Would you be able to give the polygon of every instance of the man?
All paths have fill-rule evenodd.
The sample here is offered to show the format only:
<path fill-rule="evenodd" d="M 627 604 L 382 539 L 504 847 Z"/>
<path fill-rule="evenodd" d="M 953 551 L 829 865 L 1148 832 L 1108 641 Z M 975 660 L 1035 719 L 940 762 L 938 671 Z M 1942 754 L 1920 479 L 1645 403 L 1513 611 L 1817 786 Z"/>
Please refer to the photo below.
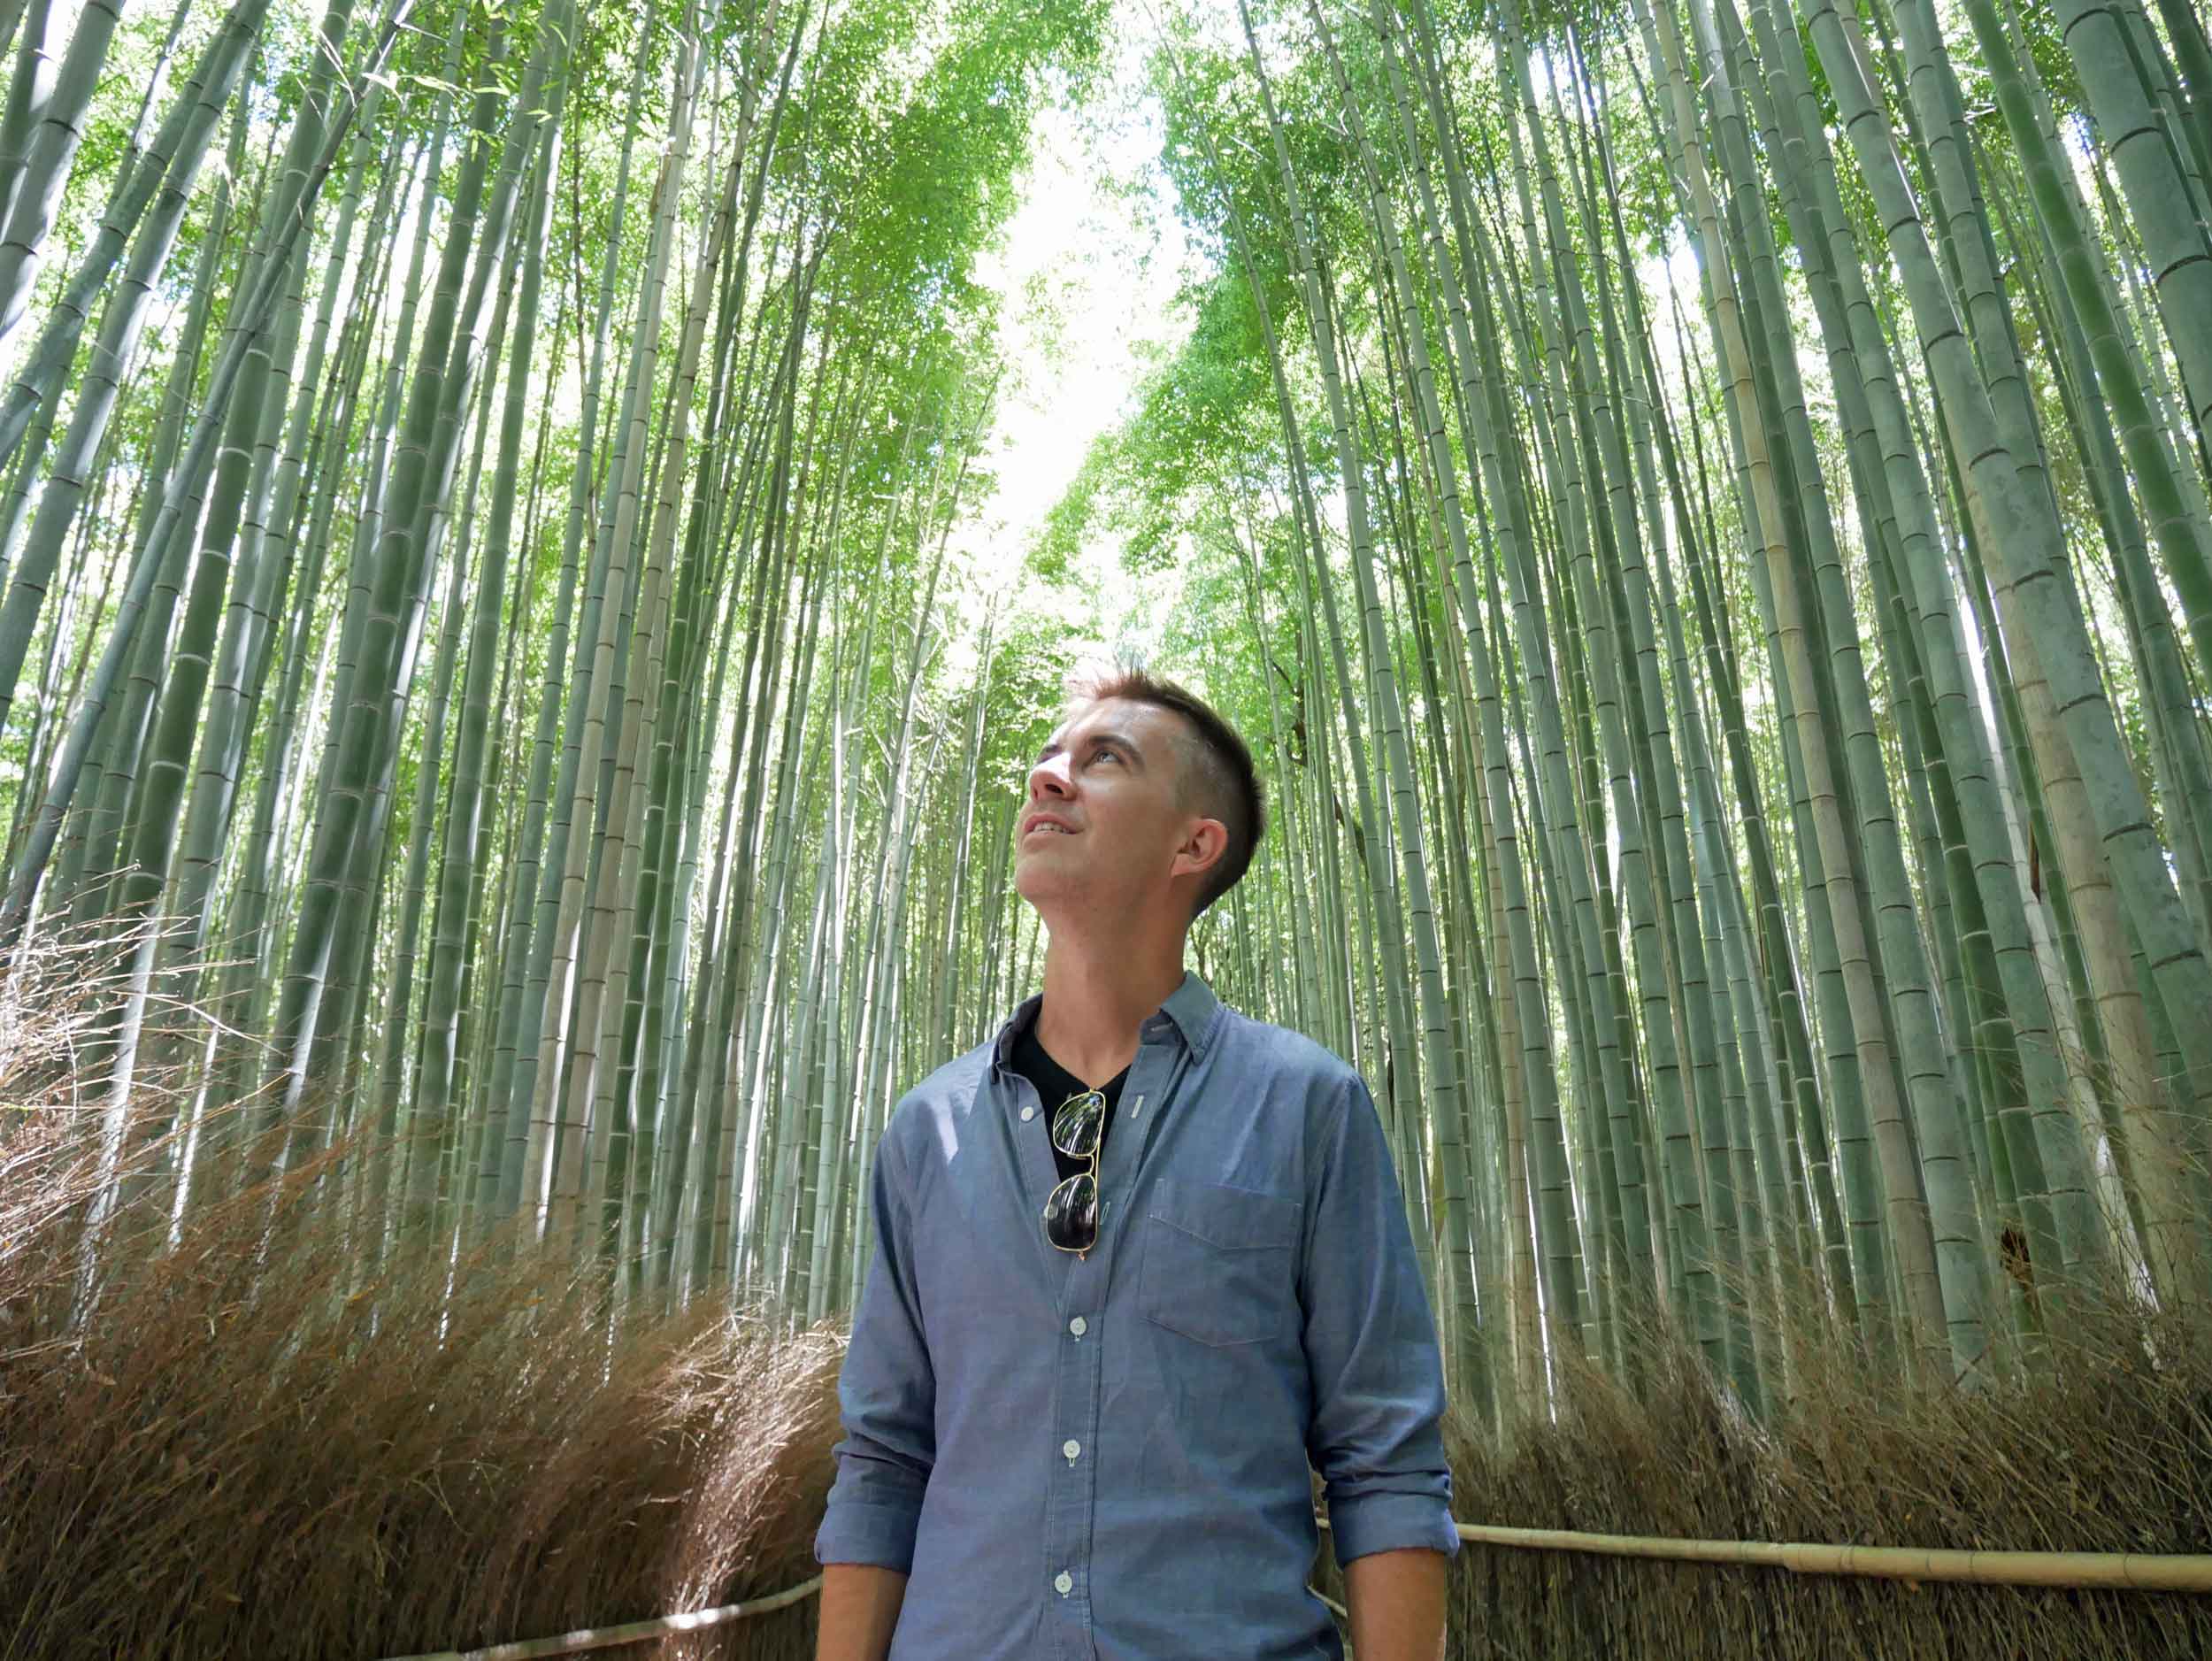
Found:
<path fill-rule="evenodd" d="M 816 1551 L 825 1566 L 818 1661 L 1269 1661 L 1342 1656 L 1333 1621 L 1304 1582 L 1317 1547 L 1308 1462 L 1322 1474 L 1358 1661 L 1436 1661 L 1442 1649 L 1447 1558 L 1456 1548 L 1440 1434 L 1440 1360 L 1397 1184 L 1371 1099 L 1353 1068 L 1310 1040 L 1229 1011 L 1182 963 L 1190 923 L 1243 874 L 1263 826 L 1250 753 L 1215 711 L 1175 685 L 1126 670 L 1087 688 L 1033 767 L 1018 831 L 1016 886 L 1049 929 L 1043 986 L 988 1043 L 941 1069 L 902 1100 L 877 1150 L 871 1191 L 877 1243 L 840 1383 L 845 1435 Z"/>

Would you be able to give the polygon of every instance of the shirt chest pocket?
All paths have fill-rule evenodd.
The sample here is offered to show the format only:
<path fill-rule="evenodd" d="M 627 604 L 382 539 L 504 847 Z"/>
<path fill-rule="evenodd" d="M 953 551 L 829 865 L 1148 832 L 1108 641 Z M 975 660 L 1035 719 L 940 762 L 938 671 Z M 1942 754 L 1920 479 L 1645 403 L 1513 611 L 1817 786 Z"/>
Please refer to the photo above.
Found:
<path fill-rule="evenodd" d="M 1139 1308 L 1148 1320 L 1204 1344 L 1220 1346 L 1267 1342 L 1281 1336 L 1296 1307 L 1295 1262 L 1303 1209 L 1300 1199 L 1221 1186 L 1161 1180 L 1153 1188 L 1144 1221 Z"/>

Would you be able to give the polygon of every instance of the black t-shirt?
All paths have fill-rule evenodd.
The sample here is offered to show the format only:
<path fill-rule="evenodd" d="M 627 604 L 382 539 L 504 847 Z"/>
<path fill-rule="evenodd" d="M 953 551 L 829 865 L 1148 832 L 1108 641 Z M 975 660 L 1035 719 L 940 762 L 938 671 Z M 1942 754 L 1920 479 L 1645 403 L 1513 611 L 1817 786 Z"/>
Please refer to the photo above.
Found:
<path fill-rule="evenodd" d="M 1070 1157 L 1050 1143 L 1051 1119 L 1060 1106 L 1071 1097 L 1084 1093 L 1087 1085 L 1056 1062 L 1038 1041 L 1033 1019 L 1014 1041 L 1010 1057 L 1011 1069 L 1029 1080 L 1037 1090 L 1041 1110 L 1040 1132 L 1052 1153 L 1061 1180 L 1091 1168 L 1088 1161 Z M 1105 1102 L 1100 1143 L 1101 1150 L 1129 1071 L 1126 1067 L 1100 1088 Z"/>

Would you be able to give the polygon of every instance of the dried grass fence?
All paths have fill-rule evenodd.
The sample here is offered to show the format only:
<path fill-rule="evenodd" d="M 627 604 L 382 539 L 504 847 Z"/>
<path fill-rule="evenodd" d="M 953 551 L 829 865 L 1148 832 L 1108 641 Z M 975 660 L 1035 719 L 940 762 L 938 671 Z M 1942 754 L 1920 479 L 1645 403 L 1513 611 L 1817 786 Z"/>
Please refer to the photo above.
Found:
<path fill-rule="evenodd" d="M 2212 1654 L 2212 1598 L 2170 1587 L 2207 1584 L 2203 1553 L 2212 1549 L 2212 1321 L 2145 1319 L 2120 1299 L 2075 1314 L 2066 1342 L 2000 1388 L 1970 1396 L 1936 1381 L 1906 1382 L 1819 1320 L 1801 1312 L 1784 1321 L 1793 1390 L 1762 1422 L 1745 1419 L 1680 1344 L 1646 1335 L 1638 1347 L 1652 1365 L 1634 1392 L 1591 1367 L 1566 1364 L 1551 1419 L 1502 1442 L 1454 1426 L 1455 1509 L 1463 1516 L 1513 1518 L 1520 1528 L 1466 1530 L 1480 1543 L 1461 1552 L 1452 1596 L 1455 1653 L 1531 1661 L 1599 1657 L 1925 1661 L 2157 1661 Z M 1836 1542 L 1824 1549 L 1761 1542 Z"/>
<path fill-rule="evenodd" d="M 342 1149 L 192 1211 L 173 1242 L 167 1216 L 126 1210 L 106 1226 L 88 1319 L 80 1276 L 98 1145 L 88 1116 L 50 1087 L 65 1045 L 27 1048 L 1 1009 L 0 1275 L 0 1661 L 367 1657 L 502 1644 L 516 1634 L 575 1634 L 802 1591 L 828 1475 L 840 1339 L 730 1305 L 613 1316 L 591 1283 L 548 1284 L 495 1239 L 465 1255 L 397 1248 L 372 1263 L 327 1198 L 365 1150 Z M 1454 1573 L 1454 1657 L 2064 1661 L 2212 1654 L 2212 1600 L 2170 1590 L 1945 1583 L 1932 1556 L 1907 1580 L 1780 1573 L 1759 1562 L 1665 1562 L 1594 1554 L 1588 1534 L 1695 1542 L 1861 1541 L 1907 1551 L 2192 1554 L 2212 1542 L 2212 1323 L 2151 1323 L 2115 1301 L 2042 1365 L 1980 1396 L 1901 1382 L 1813 1320 L 1786 1323 L 1795 1392 L 1755 1424 L 1710 1389 L 1696 1360 L 1661 1334 L 1638 1346 L 1647 1368 L 1633 1391 L 1589 1368 L 1563 1371 L 1551 1412 L 1499 1439 L 1453 1425 L 1456 1511 L 1525 1526 L 1476 1529 Z M 800 1659 L 812 1653 L 812 1601 L 803 1596 L 761 1614 L 657 1634 L 628 1653 Z M 1317 1583 L 1341 1596 L 1325 1551 Z"/>
<path fill-rule="evenodd" d="M 143 1251 L 115 1234 L 131 1265 L 109 1275 L 93 1320 L 72 1331 L 69 1252 L 0 1252 L 0 1657 L 365 1657 L 690 1608 L 786 1588 L 810 1570 L 807 1543 L 825 1492 L 840 1336 L 827 1328 L 787 1334 L 726 1305 L 610 1325 L 591 1286 L 545 1287 L 491 1246 L 449 1268 L 429 1253 L 396 1251 L 367 1276 L 303 1202 L 318 1184 L 340 1180 L 342 1154 L 329 1155 L 269 1191 L 254 1189 L 195 1219 L 176 1252 Z M 753 1622 L 745 1652 L 772 1657 L 810 1653 L 811 1615 L 794 1610 Z"/>

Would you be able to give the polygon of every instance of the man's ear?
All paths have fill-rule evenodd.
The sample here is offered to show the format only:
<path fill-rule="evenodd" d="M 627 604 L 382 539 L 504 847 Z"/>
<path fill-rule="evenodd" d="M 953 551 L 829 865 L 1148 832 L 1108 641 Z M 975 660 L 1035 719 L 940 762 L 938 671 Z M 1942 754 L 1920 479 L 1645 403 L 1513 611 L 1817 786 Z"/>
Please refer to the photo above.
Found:
<path fill-rule="evenodd" d="M 1171 877 L 1201 874 L 1209 871 L 1225 857 L 1228 839 L 1225 825 L 1217 819 L 1202 818 L 1192 821 L 1184 839 L 1178 848 L 1171 870 Z"/>

